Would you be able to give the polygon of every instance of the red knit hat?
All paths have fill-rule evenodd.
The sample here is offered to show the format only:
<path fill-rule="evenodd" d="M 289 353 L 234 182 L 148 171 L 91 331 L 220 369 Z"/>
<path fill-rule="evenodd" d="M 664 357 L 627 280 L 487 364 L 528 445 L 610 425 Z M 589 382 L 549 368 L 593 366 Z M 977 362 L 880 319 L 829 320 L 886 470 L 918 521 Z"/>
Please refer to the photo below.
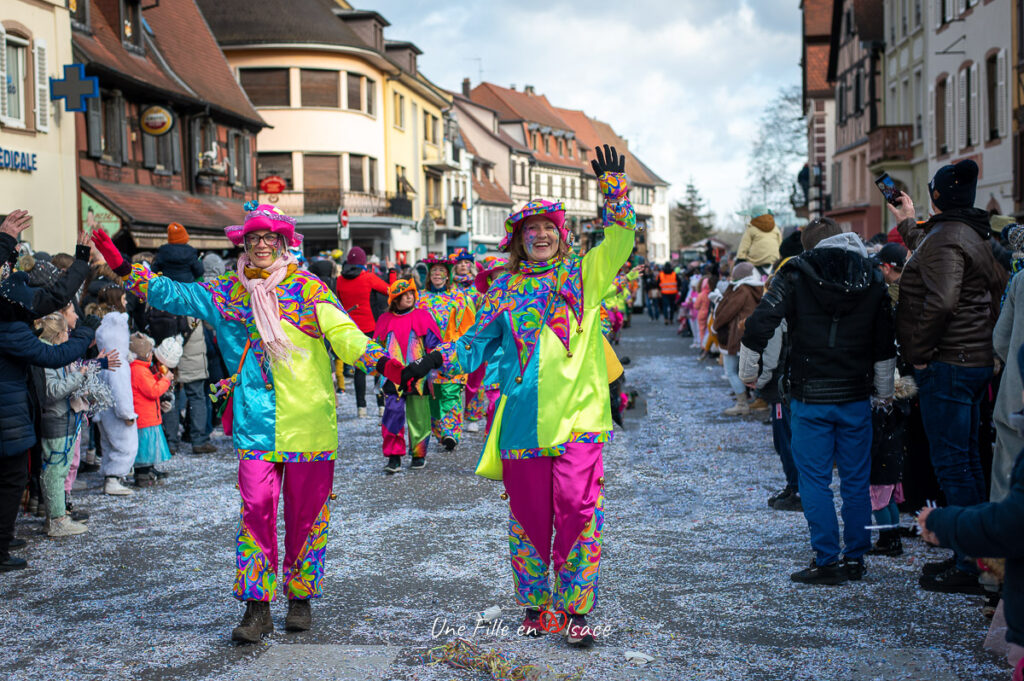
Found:
<path fill-rule="evenodd" d="M 179 223 L 173 222 L 167 226 L 167 237 L 168 243 L 175 244 L 187 244 L 189 240 L 189 235 L 184 226 Z"/>

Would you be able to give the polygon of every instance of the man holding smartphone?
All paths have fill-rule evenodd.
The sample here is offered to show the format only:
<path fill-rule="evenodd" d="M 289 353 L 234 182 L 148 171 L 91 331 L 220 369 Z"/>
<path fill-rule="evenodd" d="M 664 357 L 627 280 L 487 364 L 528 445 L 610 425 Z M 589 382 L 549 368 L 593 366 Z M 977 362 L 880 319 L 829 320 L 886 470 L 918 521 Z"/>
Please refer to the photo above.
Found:
<path fill-rule="evenodd" d="M 907 193 L 901 193 L 898 205 L 890 205 L 889 210 L 899 222 L 898 230 L 908 248 L 914 251 L 903 270 L 896 316 L 897 337 L 903 357 L 914 366 L 919 392 L 922 416 L 935 472 L 949 505 L 972 506 L 987 500 L 986 489 L 978 448 L 981 397 L 993 374 L 992 334 L 1007 276 L 992 254 L 988 213 L 974 206 L 979 167 L 972 160 L 967 160 L 939 169 L 929 185 L 934 216 L 918 226 L 914 205 Z M 982 593 L 977 581 L 978 568 L 968 556 L 956 552 L 950 560 L 926 564 L 919 582 L 925 590 L 949 593 Z"/>

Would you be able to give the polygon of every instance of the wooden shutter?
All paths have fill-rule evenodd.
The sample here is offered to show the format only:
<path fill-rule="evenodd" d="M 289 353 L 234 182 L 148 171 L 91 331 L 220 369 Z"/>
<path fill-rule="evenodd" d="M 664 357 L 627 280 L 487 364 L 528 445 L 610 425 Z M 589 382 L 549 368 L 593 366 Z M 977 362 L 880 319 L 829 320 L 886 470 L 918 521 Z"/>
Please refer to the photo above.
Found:
<path fill-rule="evenodd" d="M 34 43 L 35 87 L 36 92 L 35 101 L 35 127 L 37 131 L 48 132 L 51 106 L 50 101 L 50 93 L 48 71 L 48 53 L 45 40 L 35 38 Z"/>
<path fill-rule="evenodd" d="M 179 175 L 182 171 L 182 152 L 181 129 L 181 120 L 179 116 L 169 133 L 170 137 L 172 160 L 172 172 Z"/>
<path fill-rule="evenodd" d="M 954 0 L 944 0 L 945 13 L 945 17 L 947 21 L 952 21 L 953 17 L 954 9 Z M 940 19 L 941 22 L 941 16 Z"/>
<path fill-rule="evenodd" d="M 959 150 L 967 146 L 967 123 L 966 119 L 967 111 L 967 70 L 962 70 L 957 74 L 956 83 L 957 94 L 955 115 L 956 121 L 956 130 L 957 132 L 955 149 Z"/>
<path fill-rule="evenodd" d="M 1004 48 L 998 51 L 996 65 L 996 95 L 994 105 L 997 107 L 996 112 L 996 120 L 998 128 L 998 136 L 1005 137 L 1009 132 L 1007 102 L 1006 74 L 1007 68 L 1006 49 Z"/>
<path fill-rule="evenodd" d="M 115 108 L 115 114 L 114 119 L 117 129 L 112 134 L 118 135 L 119 145 L 119 155 L 115 155 L 115 160 L 119 160 L 120 163 L 125 164 L 129 162 L 131 157 L 126 116 L 126 103 L 124 98 L 119 93 L 114 99 L 112 104 Z"/>
<path fill-rule="evenodd" d="M 143 160 L 142 164 L 144 168 L 152 169 L 156 167 L 157 145 L 157 138 L 145 132 L 140 132 L 142 140 L 142 148 Z"/>
<path fill-rule="evenodd" d="M 236 184 L 238 176 L 237 167 L 240 159 L 236 158 L 236 140 L 238 133 L 234 131 L 229 131 L 227 136 L 228 158 L 228 180 L 229 184 Z"/>
<path fill-rule="evenodd" d="M 341 188 L 340 177 L 339 155 L 332 155 L 303 154 L 303 165 L 304 185 L 306 189 L 337 189 Z"/>
<path fill-rule="evenodd" d="M 327 70 L 300 69 L 301 107 L 321 107 L 340 108 L 339 71 Z"/>
<path fill-rule="evenodd" d="M 5 84 L 0 89 L 0 123 L 9 124 L 6 85 L 7 64 L 6 63 L 6 33 L 2 25 L 0 25 L 0 84 Z"/>
<path fill-rule="evenodd" d="M 288 68 L 246 68 L 239 71 L 239 81 L 254 106 L 290 106 L 289 73 Z"/>
<path fill-rule="evenodd" d="M 91 158 L 100 158 L 102 155 L 102 131 L 103 121 L 101 101 L 101 97 L 86 98 L 87 151 L 87 155 Z"/>
<path fill-rule="evenodd" d="M 945 116 L 944 133 L 945 151 L 951 153 L 954 151 L 954 96 L 953 90 L 954 84 L 952 74 L 946 77 L 944 112 Z"/>
<path fill-rule="evenodd" d="M 935 107 L 935 99 L 936 95 L 934 85 L 930 85 L 928 91 L 928 99 L 927 128 L 929 132 L 928 137 L 928 151 L 929 155 L 934 157 L 937 153 L 937 137 Z"/>
<path fill-rule="evenodd" d="M 241 170 L 241 182 L 246 191 L 253 185 L 252 170 L 252 136 L 247 134 L 242 134 L 242 152 L 243 156 Z"/>
<path fill-rule="evenodd" d="M 969 119 L 969 127 L 967 131 L 970 145 L 978 145 L 980 141 L 980 115 L 979 96 L 978 79 L 979 69 L 976 61 L 970 68 L 969 99 L 968 103 Z"/>

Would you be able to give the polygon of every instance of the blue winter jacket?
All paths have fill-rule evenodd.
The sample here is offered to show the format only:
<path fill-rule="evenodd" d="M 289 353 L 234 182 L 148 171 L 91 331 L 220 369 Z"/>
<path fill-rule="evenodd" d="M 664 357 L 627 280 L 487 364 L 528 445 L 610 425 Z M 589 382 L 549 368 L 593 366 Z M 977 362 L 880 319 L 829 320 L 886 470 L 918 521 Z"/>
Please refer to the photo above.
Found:
<path fill-rule="evenodd" d="M 46 368 L 62 367 L 84 355 L 94 336 L 94 330 L 81 324 L 72 332 L 67 342 L 60 345 L 48 345 L 37 338 L 29 325 L 23 322 L 0 322 L 0 456 L 11 456 L 23 453 L 35 444 L 37 439 L 28 389 L 28 377 L 31 364 Z"/>
<path fill-rule="evenodd" d="M 1002 595 L 1008 629 L 1006 641 L 1024 646 L 1024 536 L 1024 451 L 1017 458 L 1011 478 L 1011 491 L 1003 501 L 996 503 L 985 503 L 969 507 L 947 507 L 932 511 L 926 521 L 928 529 L 935 533 L 942 545 L 972 557 L 1006 558 L 1006 569 Z"/>
<path fill-rule="evenodd" d="M 204 273 L 203 265 L 195 248 L 188 244 L 173 244 L 167 243 L 158 248 L 151 266 L 152 270 L 180 283 L 192 283 L 198 280 Z"/>

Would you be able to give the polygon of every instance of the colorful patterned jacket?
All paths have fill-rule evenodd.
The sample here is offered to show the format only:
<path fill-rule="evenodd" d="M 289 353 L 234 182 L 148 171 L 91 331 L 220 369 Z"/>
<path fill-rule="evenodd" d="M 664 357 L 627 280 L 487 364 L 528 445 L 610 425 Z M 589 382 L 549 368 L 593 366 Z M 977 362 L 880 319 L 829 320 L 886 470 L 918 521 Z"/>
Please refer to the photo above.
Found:
<path fill-rule="evenodd" d="M 417 301 L 417 307 L 428 310 L 442 333 L 443 342 L 449 342 L 463 335 L 474 323 L 474 309 L 470 298 L 460 291 L 452 287 L 442 292 L 432 292 L 428 290 L 421 291 Z M 434 382 L 439 384 L 444 383 L 458 383 L 465 384 L 467 380 L 466 373 L 455 375 L 437 376 Z"/>
<path fill-rule="evenodd" d="M 291 354 L 290 366 L 267 360 L 252 315 L 248 294 L 234 271 L 207 282 L 184 284 L 156 275 L 145 266 L 136 264 L 126 279 L 126 286 L 154 307 L 176 314 L 201 318 L 213 326 L 225 361 L 231 372 L 242 366 L 233 391 L 233 440 L 241 459 L 293 462 L 334 460 L 338 442 L 337 418 L 330 358 L 323 338 L 343 361 L 367 372 L 374 371 L 377 360 L 386 355 L 381 346 L 365 336 L 343 310 L 335 295 L 317 277 L 303 271 L 290 272 L 276 289 L 285 335 L 299 349 Z"/>
<path fill-rule="evenodd" d="M 496 278 L 481 301 L 474 325 L 459 340 L 441 346 L 444 359 L 443 374 L 461 374 L 473 371 L 484 362 L 495 361 L 500 381 L 502 418 L 494 423 L 503 459 L 558 454 L 563 444 L 572 441 L 606 441 L 613 426 L 608 403 L 607 371 L 602 344 L 599 315 L 602 298 L 633 250 L 636 216 L 626 196 L 626 182 L 623 174 L 607 173 L 600 177 L 600 188 L 605 199 L 603 214 L 606 238 L 583 256 L 573 254 L 552 264 L 522 263 L 520 273 L 506 273 Z M 494 360 L 497 349 L 503 350 L 500 359 Z"/>

